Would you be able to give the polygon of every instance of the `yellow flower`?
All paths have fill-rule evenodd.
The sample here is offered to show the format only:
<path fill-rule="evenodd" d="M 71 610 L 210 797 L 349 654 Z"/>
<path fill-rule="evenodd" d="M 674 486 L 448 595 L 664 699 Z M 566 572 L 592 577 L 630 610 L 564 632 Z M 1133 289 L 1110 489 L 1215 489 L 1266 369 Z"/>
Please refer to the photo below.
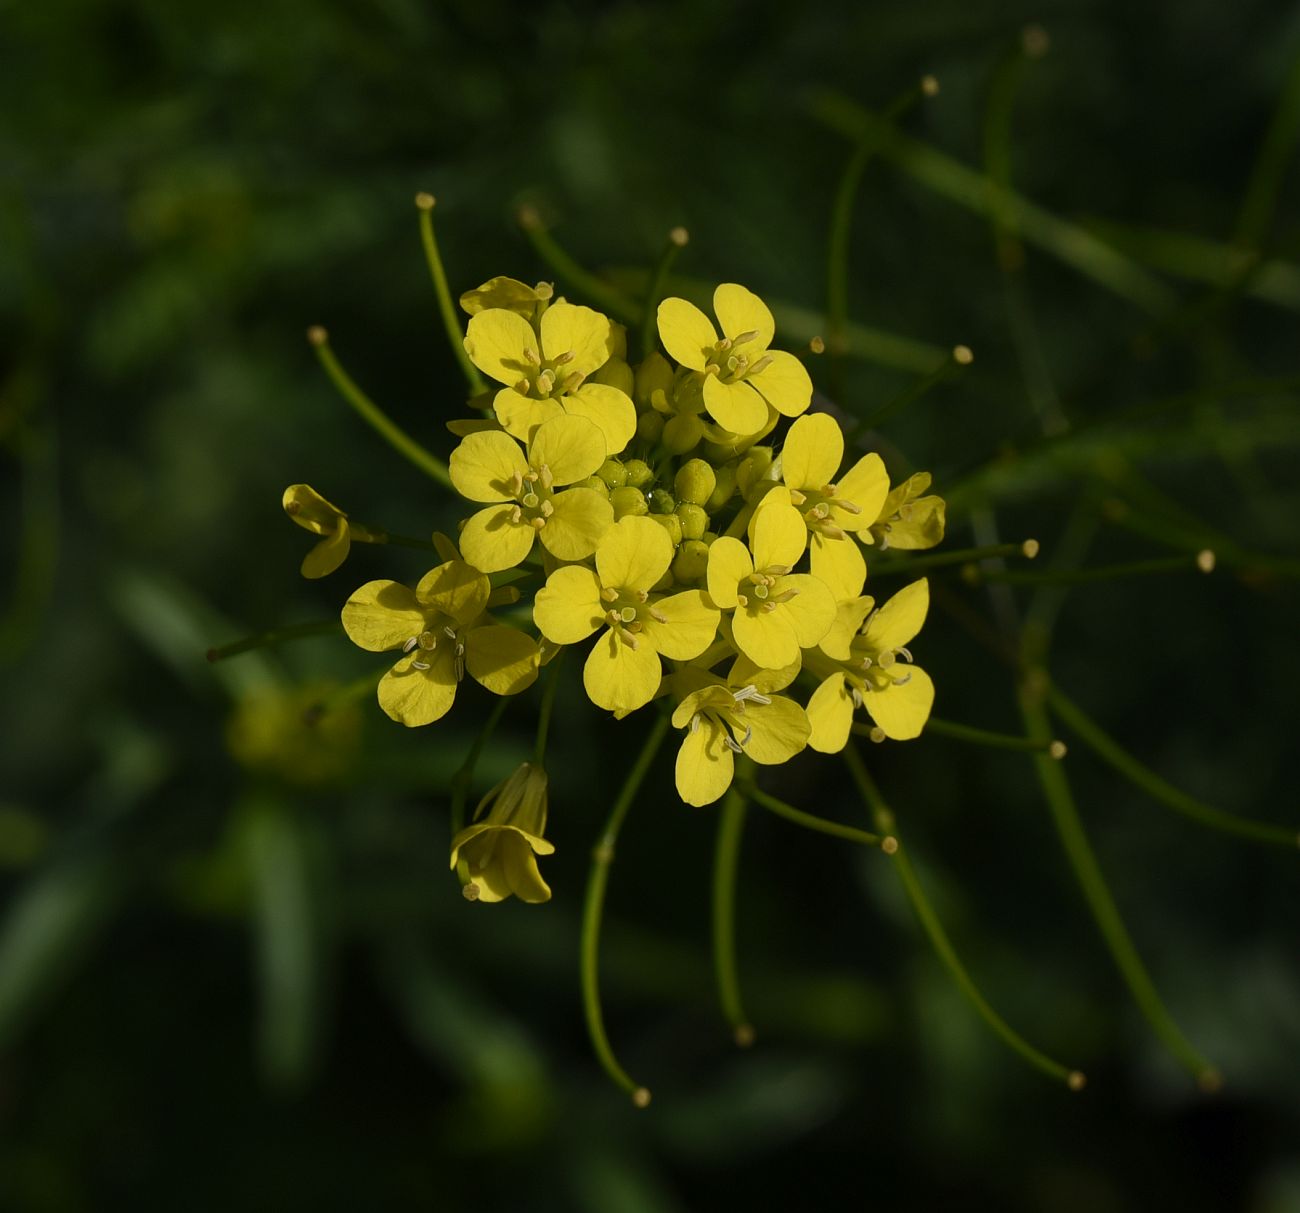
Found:
<path fill-rule="evenodd" d="M 780 463 L 782 479 L 790 491 L 791 502 L 801 511 L 810 534 L 811 566 L 813 575 L 824 581 L 837 600 L 859 595 L 866 576 L 866 564 L 853 536 L 873 543 L 869 528 L 878 516 L 889 490 L 888 474 L 878 454 L 863 455 L 837 482 L 836 478 L 844 453 L 844 439 L 839 423 L 827 413 L 805 415 L 794 422 L 786 436 Z"/>
<path fill-rule="evenodd" d="M 756 434 L 768 421 L 768 405 L 791 418 L 805 412 L 811 400 L 812 385 L 804 366 L 790 353 L 768 350 L 774 335 L 774 324 L 770 311 L 757 296 L 739 284 L 729 283 L 716 287 L 712 306 L 725 335 L 720 339 L 711 321 L 698 307 L 678 297 L 662 300 L 657 313 L 659 336 L 670 357 L 703 377 L 703 402 L 710 415 L 725 430 L 740 436 Z"/>
<path fill-rule="evenodd" d="M 451 844 L 450 868 L 455 869 L 460 859 L 465 859 L 470 877 L 463 890 L 466 899 L 494 904 L 513 895 L 530 904 L 548 901 L 552 893 L 539 873 L 535 856 L 553 854 L 554 846 L 543 838 L 547 814 L 547 776 L 543 768 L 526 762 L 485 796 L 476 809 L 474 823 L 458 832 Z M 486 820 L 478 821 L 487 808 Z"/>
<path fill-rule="evenodd" d="M 791 666 L 782 671 L 758 670 L 743 657 L 736 662 L 726 681 L 688 666 L 673 677 L 678 690 L 695 685 L 683 698 L 672 715 L 673 726 L 688 729 L 676 759 L 675 778 L 681 800 L 695 806 L 708 805 L 722 796 L 733 780 L 735 754 L 746 754 L 759 764 L 774 765 L 784 762 L 805 748 L 811 729 L 803 709 L 793 700 L 772 693 L 788 684 L 798 669 Z"/>
<path fill-rule="evenodd" d="M 775 669 L 799 660 L 800 649 L 818 645 L 837 614 L 834 598 L 824 583 L 812 575 L 790 573 L 807 546 L 807 529 L 801 516 L 790 503 L 788 491 L 778 487 L 764 498 L 749 523 L 750 548 L 729 535 L 719 538 L 709 548 L 707 584 L 710 597 L 721 610 L 733 610 L 732 627 L 736 648 L 760 667 Z"/>
<path fill-rule="evenodd" d="M 876 537 L 882 550 L 888 548 L 911 550 L 931 548 L 944 538 L 946 505 L 942 498 L 935 495 L 923 496 L 931 483 L 930 473 L 922 472 L 915 474 L 888 494 L 871 526 L 871 534 Z"/>
<path fill-rule="evenodd" d="M 843 607 L 857 625 L 834 630 L 822 641 L 821 653 L 806 655 L 806 665 L 824 679 L 810 699 L 806 711 L 812 730 L 808 745 L 821 752 L 834 753 L 842 750 L 849 736 L 854 708 L 864 706 L 876 725 L 891 739 L 904 740 L 920 736 L 935 698 L 933 683 L 925 671 L 914 665 L 907 645 L 920 630 L 929 608 L 928 580 L 920 579 L 897 593 L 876 611 L 871 597 L 861 597 Z"/>
<path fill-rule="evenodd" d="M 464 345 L 472 361 L 486 375 L 505 386 L 495 394 L 494 413 L 505 431 L 526 442 L 543 422 L 565 414 L 589 419 L 604 435 L 607 456 L 621 452 L 635 433 L 636 417 L 632 400 L 616 386 L 591 380 L 591 376 L 610 359 L 617 344 L 608 319 L 596 311 L 560 300 L 545 309 L 536 328 L 514 309 L 490 308 L 471 316 Z"/>
<path fill-rule="evenodd" d="M 492 588 L 486 576 L 463 561 L 451 560 L 429 571 L 414 589 L 390 580 L 374 580 L 360 587 L 343 607 L 342 622 L 348 637 L 361 648 L 375 652 L 400 648 L 404 654 L 378 684 L 378 703 L 391 718 L 407 726 L 425 725 L 442 717 L 451 708 L 458 685 L 466 670 L 487 689 L 498 695 L 513 695 L 527 688 L 537 677 L 539 654 L 536 641 L 517 629 L 495 623 L 485 612 Z"/>
<path fill-rule="evenodd" d="M 353 535 L 359 538 L 370 535 L 365 528 L 351 526 L 347 515 L 305 483 L 288 486 L 283 495 L 282 504 L 287 515 L 300 527 L 324 538 L 309 551 L 302 561 L 301 572 L 303 576 L 314 579 L 324 577 L 342 565 L 348 555 Z"/>
<path fill-rule="evenodd" d="M 544 304 L 553 297 L 553 288 L 551 284 L 543 282 L 531 287 L 521 281 L 505 276 L 497 276 L 476 288 L 461 295 L 459 301 L 463 310 L 472 316 L 489 309 L 503 309 L 515 312 L 530 319 L 536 314 L 539 304 Z"/>
<path fill-rule="evenodd" d="M 501 430 L 469 434 L 449 457 L 450 476 L 457 490 L 470 501 L 495 503 L 471 517 L 461 533 L 460 544 L 465 560 L 484 572 L 496 572 L 517 566 L 530 552 L 536 537 L 559 560 L 580 560 L 592 554 L 598 541 L 613 522 L 613 510 L 607 497 L 590 488 L 559 489 L 591 476 L 605 461 L 605 443 L 598 429 L 587 420 L 562 414 L 538 426 L 526 458 L 515 440 Z"/>
<path fill-rule="evenodd" d="M 709 646 L 718 630 L 719 614 L 700 590 L 689 590 L 663 597 L 653 598 L 650 591 L 664 578 L 673 556 L 673 545 L 665 529 L 647 517 L 628 516 L 615 523 L 602 538 L 595 551 L 595 572 L 585 566 L 571 565 L 555 570 L 535 598 L 534 619 L 545 638 L 559 645 L 579 643 L 607 624 L 584 665 L 584 684 L 591 700 L 598 706 L 622 716 L 648 703 L 658 690 L 661 674 L 660 655 L 680 662 L 695 658 Z"/>

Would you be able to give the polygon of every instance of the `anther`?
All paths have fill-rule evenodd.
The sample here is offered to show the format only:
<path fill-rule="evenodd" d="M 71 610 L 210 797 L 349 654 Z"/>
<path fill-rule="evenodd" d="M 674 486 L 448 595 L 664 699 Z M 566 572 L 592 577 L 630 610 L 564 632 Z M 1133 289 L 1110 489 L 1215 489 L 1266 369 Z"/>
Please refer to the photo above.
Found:
<path fill-rule="evenodd" d="M 551 501 L 547 500 L 542 502 L 540 506 L 540 511 L 543 517 L 549 519 L 554 513 L 554 507 Z"/>
<path fill-rule="evenodd" d="M 737 346 L 745 344 L 753 340 L 757 337 L 757 330 L 748 330 L 738 335 L 731 340 L 732 345 Z"/>
<path fill-rule="evenodd" d="M 776 610 L 778 603 L 775 601 L 769 601 L 762 603 L 761 610 L 765 613 L 770 613 Z"/>
<path fill-rule="evenodd" d="M 739 594 L 737 596 L 737 602 L 738 606 L 743 608 L 749 606 L 749 600 L 745 595 Z"/>
<path fill-rule="evenodd" d="M 899 645 L 895 650 L 896 654 L 900 655 L 909 663 L 913 662 L 913 656 L 905 646 Z"/>
<path fill-rule="evenodd" d="M 553 473 L 548 464 L 541 464 L 539 478 L 543 487 L 546 491 L 550 491 L 554 484 L 554 478 Z"/>
<path fill-rule="evenodd" d="M 794 588 L 790 588 L 775 596 L 769 603 L 769 607 L 779 604 L 783 604 L 788 602 L 797 597 L 800 591 Z"/>
<path fill-rule="evenodd" d="M 480 890 L 478 885 L 473 881 L 469 881 L 462 887 L 462 894 L 465 899 L 469 901 L 474 902 L 478 900 L 480 895 Z"/>
<path fill-rule="evenodd" d="M 612 602 L 618 599 L 618 591 L 611 587 L 603 587 L 600 593 L 601 599 L 606 602 Z"/>
<path fill-rule="evenodd" d="M 910 671 L 899 677 L 892 679 L 893 685 L 898 686 L 902 686 L 911 681 L 912 675 Z"/>
<path fill-rule="evenodd" d="M 658 609 L 651 606 L 648 610 L 650 617 L 661 624 L 666 624 L 668 621 L 668 616 Z"/>
<path fill-rule="evenodd" d="M 517 505 L 512 508 L 510 515 L 510 521 L 515 524 L 519 524 L 522 520 L 522 509 Z"/>
<path fill-rule="evenodd" d="M 956 363 L 963 366 L 970 365 L 974 359 L 973 351 L 966 345 L 959 344 L 953 348 L 951 356 Z"/>
<path fill-rule="evenodd" d="M 1202 572 L 1207 574 L 1213 571 L 1215 567 L 1216 561 L 1215 553 L 1210 549 L 1203 549 L 1197 554 L 1196 561 L 1198 569 Z"/>
<path fill-rule="evenodd" d="M 837 499 L 834 504 L 840 509 L 851 515 L 860 515 L 862 512 L 861 507 L 849 500 Z"/>
<path fill-rule="evenodd" d="M 643 590 L 639 590 L 635 592 L 637 600 L 641 603 L 647 603 L 649 596 L 648 591 Z"/>
<path fill-rule="evenodd" d="M 737 742 L 728 734 L 724 734 L 723 740 L 728 749 L 735 753 L 743 753 L 743 745 Z"/>
<path fill-rule="evenodd" d="M 748 701 L 764 706 L 770 705 L 771 699 L 759 692 L 754 684 L 750 684 L 733 693 L 733 699 L 738 704 Z"/>
<path fill-rule="evenodd" d="M 530 525 L 538 532 L 544 528 L 546 524 L 546 518 L 541 516 L 536 516 L 530 520 Z"/>
<path fill-rule="evenodd" d="M 624 641 L 634 652 L 639 648 L 639 642 L 636 636 L 629 631 L 625 629 L 622 634 Z"/>
<path fill-rule="evenodd" d="M 749 375 L 757 375 L 767 368 L 773 361 L 771 355 L 766 355 L 748 367 L 748 371 Z"/>
<path fill-rule="evenodd" d="M 605 617 L 608 624 L 612 626 L 616 626 L 622 622 L 619 612 L 611 609 L 607 611 Z"/>
<path fill-rule="evenodd" d="M 405 653 L 410 653 L 419 643 L 419 636 L 412 636 L 404 643 L 402 651 Z"/>
<path fill-rule="evenodd" d="M 859 709 L 864 706 L 864 699 L 861 690 L 856 686 L 851 689 L 851 697 L 855 707 Z"/>
<path fill-rule="evenodd" d="M 512 491 L 512 496 L 517 498 L 522 495 L 524 482 L 521 474 L 516 470 L 512 475 L 510 482 L 510 486 Z"/>
<path fill-rule="evenodd" d="M 817 527 L 818 533 L 826 538 L 836 540 L 843 540 L 846 536 L 845 530 L 833 524 L 826 522 L 820 522 Z"/>
<path fill-rule="evenodd" d="M 1058 739 L 1054 739 L 1050 744 L 1048 750 L 1049 756 L 1055 760 L 1060 761 L 1068 754 L 1068 748 L 1064 742 Z"/>
<path fill-rule="evenodd" d="M 567 350 L 558 356 L 553 360 L 556 365 L 564 365 L 572 361 L 575 357 L 575 351 L 571 350 Z"/>
<path fill-rule="evenodd" d="M 428 671 L 431 667 L 429 663 L 421 661 L 413 661 L 410 668 L 421 671 Z"/>
<path fill-rule="evenodd" d="M 444 625 L 443 631 L 446 636 L 454 641 L 456 640 L 456 633 L 454 629 L 448 625 Z"/>
<path fill-rule="evenodd" d="M 791 503 L 796 506 L 803 504 L 807 499 L 805 494 L 798 490 L 790 489 L 790 497 Z"/>
<path fill-rule="evenodd" d="M 1024 556 L 1029 559 L 1033 559 L 1038 555 L 1040 548 L 1039 542 L 1035 539 L 1027 539 L 1021 546 L 1021 550 Z"/>
<path fill-rule="evenodd" d="M 523 357 L 525 362 L 532 366 L 540 366 L 540 360 L 537 352 L 530 348 L 526 347 L 523 352 Z"/>
<path fill-rule="evenodd" d="M 689 732 L 693 733 L 697 731 L 700 726 L 701 717 L 699 713 L 695 713 L 691 718 L 689 725 Z"/>
<path fill-rule="evenodd" d="M 550 395 L 554 389 L 555 381 L 555 377 L 553 372 L 549 370 L 543 370 L 538 375 L 536 380 L 538 391 L 543 395 Z"/>
<path fill-rule="evenodd" d="M 878 744 L 883 743 L 886 739 L 886 735 L 883 729 L 878 726 L 873 726 L 869 734 L 869 739 L 874 743 Z"/>

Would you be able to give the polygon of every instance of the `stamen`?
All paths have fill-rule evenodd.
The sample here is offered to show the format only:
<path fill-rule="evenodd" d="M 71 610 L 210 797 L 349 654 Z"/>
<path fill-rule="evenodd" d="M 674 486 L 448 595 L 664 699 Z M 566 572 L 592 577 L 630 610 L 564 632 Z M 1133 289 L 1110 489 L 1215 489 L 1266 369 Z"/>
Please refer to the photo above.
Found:
<path fill-rule="evenodd" d="M 909 650 L 904 646 L 901 645 L 896 648 L 895 652 L 905 658 L 909 663 L 913 662 L 913 657 Z"/>
<path fill-rule="evenodd" d="M 419 636 L 411 636 L 404 644 L 402 650 L 405 653 L 410 653 L 419 643 Z"/>
<path fill-rule="evenodd" d="M 657 608 L 651 607 L 647 609 L 651 618 L 662 624 L 668 623 L 668 617 L 661 611 Z"/>
<path fill-rule="evenodd" d="M 899 677 L 892 679 L 893 685 L 898 686 L 906 685 L 912 679 L 912 672 L 907 672 L 907 673 Z"/>
<path fill-rule="evenodd" d="M 541 503 L 540 507 L 540 511 L 543 517 L 549 519 L 554 513 L 554 507 L 551 501 L 547 500 Z"/>
<path fill-rule="evenodd" d="M 769 608 L 777 604 L 783 604 L 788 602 L 797 597 L 800 592 L 798 589 L 790 588 L 775 596 L 769 603 Z"/>
<path fill-rule="evenodd" d="M 642 590 L 635 591 L 638 602 L 643 603 L 648 602 L 649 596 L 648 591 Z"/>
<path fill-rule="evenodd" d="M 540 470 L 540 480 L 543 487 L 547 492 L 552 489 L 554 482 L 553 474 L 548 464 L 542 464 Z"/>
<path fill-rule="evenodd" d="M 856 503 L 846 499 L 837 499 L 834 502 L 835 506 L 845 512 L 852 515 L 860 515 L 863 511 Z"/>
<path fill-rule="evenodd" d="M 521 496 L 523 492 L 523 476 L 516 470 L 511 477 L 510 485 L 512 491 L 511 495 L 517 498 Z"/>
<path fill-rule="evenodd" d="M 700 726 L 701 715 L 697 713 L 692 716 L 689 725 L 689 732 L 693 733 L 697 731 Z"/>
<path fill-rule="evenodd" d="M 771 705 L 771 699 L 759 692 L 754 684 L 750 684 L 733 693 L 733 699 L 738 704 L 748 701 L 763 706 Z"/>
<path fill-rule="evenodd" d="M 751 376 L 759 374 L 769 366 L 773 360 L 771 355 L 765 355 L 748 368 L 748 372 Z"/>
<path fill-rule="evenodd" d="M 778 601 L 767 601 L 762 603 L 761 610 L 765 613 L 770 613 L 776 610 L 778 605 Z"/>
<path fill-rule="evenodd" d="M 443 629 L 445 635 L 454 641 L 456 640 L 456 632 L 452 627 L 445 625 Z"/>
<path fill-rule="evenodd" d="M 530 365 L 535 366 L 540 366 L 540 361 L 537 352 L 529 348 L 525 348 L 523 352 L 524 361 Z"/>
<path fill-rule="evenodd" d="M 737 596 L 737 602 L 738 606 L 743 608 L 749 605 L 748 599 L 745 595 L 739 594 Z"/>
<path fill-rule="evenodd" d="M 735 741 L 730 734 L 723 734 L 724 745 L 733 752 L 738 754 L 743 752 L 743 745 Z"/>
<path fill-rule="evenodd" d="M 748 330 L 731 339 L 732 346 L 739 346 L 747 343 L 753 340 L 757 337 L 757 330 Z"/>
<path fill-rule="evenodd" d="M 537 387 L 539 392 L 544 396 L 548 396 L 552 393 L 555 383 L 555 378 L 554 373 L 548 370 L 544 370 L 537 375 Z"/>
<path fill-rule="evenodd" d="M 837 540 L 842 540 L 846 537 L 845 532 L 842 528 L 828 522 L 820 522 L 817 527 L 819 534 L 828 539 Z"/>
<path fill-rule="evenodd" d="M 530 525 L 537 531 L 542 530 L 546 524 L 546 518 L 541 516 L 536 516 L 530 520 Z"/>
<path fill-rule="evenodd" d="M 619 595 L 617 590 L 611 587 L 603 587 L 600 593 L 601 599 L 606 602 L 611 602 L 616 601 Z"/>
<path fill-rule="evenodd" d="M 855 708 L 861 709 L 864 705 L 864 700 L 862 692 L 857 686 L 851 687 L 851 695 Z"/>
<path fill-rule="evenodd" d="M 563 381 L 561 388 L 562 392 L 566 394 L 570 394 L 575 393 L 585 380 L 585 375 L 575 372 L 567 376 Z"/>
<path fill-rule="evenodd" d="M 786 565 L 771 565 L 766 568 L 766 573 L 770 575 L 768 585 L 774 584 L 774 578 L 788 575 L 791 571 L 792 566 Z"/>
<path fill-rule="evenodd" d="M 796 506 L 803 504 L 807 499 L 806 495 L 798 490 L 790 489 L 790 497 L 791 503 Z"/>
<path fill-rule="evenodd" d="M 514 386 L 514 390 L 521 395 L 527 395 L 532 385 L 527 378 L 521 378 Z"/>
<path fill-rule="evenodd" d="M 412 661 L 410 668 L 421 671 L 426 671 L 431 668 L 430 663 L 419 661 Z"/>
<path fill-rule="evenodd" d="M 622 631 L 622 638 L 633 651 L 637 650 L 639 646 L 639 642 L 636 636 L 628 630 Z"/>
<path fill-rule="evenodd" d="M 523 517 L 521 508 L 517 505 L 512 508 L 510 515 L 510 521 L 514 524 L 518 524 L 522 522 Z"/>
<path fill-rule="evenodd" d="M 608 624 L 613 627 L 619 625 L 622 621 L 621 617 L 618 611 L 612 609 L 607 611 L 605 617 Z"/>
<path fill-rule="evenodd" d="M 564 365 L 572 361 L 575 357 L 575 351 L 571 350 L 567 350 L 556 357 L 553 361 L 556 365 Z"/>

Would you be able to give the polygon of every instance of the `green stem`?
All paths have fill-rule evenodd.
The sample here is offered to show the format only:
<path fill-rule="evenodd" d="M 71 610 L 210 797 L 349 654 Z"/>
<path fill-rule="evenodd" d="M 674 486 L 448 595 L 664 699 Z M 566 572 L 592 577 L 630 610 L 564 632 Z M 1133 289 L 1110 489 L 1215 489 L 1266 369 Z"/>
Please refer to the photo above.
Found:
<path fill-rule="evenodd" d="M 1038 541 L 1030 539 L 1019 543 L 1007 543 L 961 549 L 920 556 L 905 556 L 893 559 L 886 558 L 870 563 L 870 573 L 873 577 L 897 573 L 908 573 L 956 564 L 963 564 L 988 559 L 1017 556 L 1033 559 L 1039 551 Z"/>
<path fill-rule="evenodd" d="M 355 525 L 352 529 L 352 538 L 357 541 L 378 544 L 386 544 L 420 550 L 438 552 L 437 546 L 430 541 L 402 535 L 376 528 L 368 528 L 359 534 Z"/>
<path fill-rule="evenodd" d="M 445 462 L 436 457 L 392 421 L 357 385 L 339 364 L 329 344 L 326 329 L 316 326 L 309 330 L 309 338 L 323 367 L 338 391 L 360 416 L 396 450 L 444 487 L 454 488 Z"/>
<path fill-rule="evenodd" d="M 534 752 L 534 761 L 539 767 L 544 764 L 546 749 L 555 700 L 560 680 L 559 669 L 563 662 L 565 651 L 562 647 L 549 664 L 546 685 L 543 692 Z"/>
<path fill-rule="evenodd" d="M 646 295 L 640 333 L 642 358 L 647 358 L 656 348 L 657 314 L 658 304 L 664 296 L 667 279 L 678 256 L 690 239 L 686 228 L 678 226 L 671 230 L 654 269 Z"/>
<path fill-rule="evenodd" d="M 1014 1051 L 1040 1071 L 1076 1090 L 1082 1089 L 1086 1081 L 1082 1072 L 1064 1066 L 1030 1044 L 1005 1022 L 984 998 L 960 961 L 943 927 L 924 893 L 906 851 L 900 843 L 893 859 L 909 902 L 938 957 L 963 995 L 993 1032 Z M 877 829 L 896 837 L 895 821 L 892 813 L 867 771 L 856 749 L 850 745 L 843 753 L 852 777 L 871 812 Z"/>
<path fill-rule="evenodd" d="M 1240 818 L 1205 804 L 1171 785 L 1132 756 L 1069 698 L 1053 685 L 1046 690 L 1047 703 L 1052 712 L 1107 764 L 1141 790 L 1168 807 L 1205 826 L 1246 838 L 1295 850 L 1300 844 L 1300 835 L 1296 831 Z"/>
<path fill-rule="evenodd" d="M 893 854 L 896 841 L 887 834 L 875 834 L 821 818 L 798 809 L 770 795 L 752 783 L 742 784 L 745 795 L 764 808 L 797 825 L 823 834 L 883 850 L 887 854 Z"/>
<path fill-rule="evenodd" d="M 518 214 L 518 220 L 535 251 L 559 278 L 596 303 L 625 324 L 637 326 L 643 319 L 642 308 L 617 290 L 586 270 L 559 245 L 545 227 L 540 216 L 533 207 L 523 207 Z"/>
<path fill-rule="evenodd" d="M 495 704 L 461 766 L 452 777 L 450 785 L 451 797 L 449 815 L 450 832 L 453 840 L 465 826 L 466 807 L 476 768 L 483 749 L 493 734 L 509 703 L 509 697 L 501 696 Z M 462 889 L 470 882 L 469 862 L 462 857 L 457 862 L 457 877 Z"/>
<path fill-rule="evenodd" d="M 1065 852 L 1104 940 L 1139 1009 L 1166 1048 L 1208 1089 L 1218 1086 L 1218 1073 L 1191 1045 L 1164 1006 L 1126 928 L 1085 833 L 1062 765 L 1039 753 L 1032 760 Z M 1031 676 L 1021 682 L 1018 693 L 1028 737 L 1043 740 L 1050 739 L 1050 728 L 1041 688 L 1046 673 L 1040 673 L 1037 681 Z"/>
<path fill-rule="evenodd" d="M 341 630 L 341 624 L 337 619 L 288 626 L 255 634 L 221 646 L 210 648 L 207 652 L 207 661 L 215 662 L 258 649 L 276 646 L 287 641 L 337 633 Z"/>
<path fill-rule="evenodd" d="M 925 732 L 960 741 L 1011 751 L 1045 751 L 1057 758 L 1064 757 L 1065 746 L 1057 738 L 1044 743 L 1018 735 L 1005 734 L 930 716 L 925 726 Z"/>
<path fill-rule="evenodd" d="M 599 988 L 599 942 L 606 887 L 620 829 L 668 729 L 669 717 L 661 714 L 656 720 L 614 804 L 593 852 L 583 911 L 580 953 L 581 984 L 585 1018 L 593 1049 L 602 1067 L 613 1082 L 630 1095 L 637 1107 L 646 1107 L 650 1101 L 650 1092 L 631 1078 L 616 1059 L 605 1030 Z"/>
<path fill-rule="evenodd" d="M 754 1041 L 754 1031 L 742 1006 L 735 947 L 735 910 L 737 873 L 746 809 L 745 797 L 733 786 L 724 797 L 718 813 L 712 885 L 712 923 L 714 964 L 719 998 L 725 1017 L 733 1030 L 736 1044 L 747 1048 Z"/>
<path fill-rule="evenodd" d="M 967 576 L 971 584 L 994 583 L 1034 586 L 1072 585 L 1121 579 L 1127 577 L 1181 571 L 1213 571 L 1213 554 L 1205 550 L 1195 556 L 1182 555 L 1085 569 L 1036 571 L 983 570 L 974 565 Z"/>
<path fill-rule="evenodd" d="M 854 432 L 860 427 L 868 430 L 880 427 L 929 393 L 933 389 L 945 383 L 970 366 L 973 360 L 971 352 L 967 346 L 957 346 L 932 370 L 903 389 L 874 412 L 854 423 Z"/>
<path fill-rule="evenodd" d="M 469 357 L 464 345 L 464 333 L 450 291 L 446 274 L 437 245 L 433 221 L 434 195 L 422 192 L 416 196 L 422 243 L 435 290 L 444 327 L 454 354 L 464 374 L 471 395 L 476 396 L 486 391 L 485 381 Z"/>
<path fill-rule="evenodd" d="M 1255 160 L 1237 220 L 1233 245 L 1258 251 L 1264 247 L 1280 189 L 1300 131 L 1300 56 L 1292 64 L 1284 84 L 1279 102 Z"/>

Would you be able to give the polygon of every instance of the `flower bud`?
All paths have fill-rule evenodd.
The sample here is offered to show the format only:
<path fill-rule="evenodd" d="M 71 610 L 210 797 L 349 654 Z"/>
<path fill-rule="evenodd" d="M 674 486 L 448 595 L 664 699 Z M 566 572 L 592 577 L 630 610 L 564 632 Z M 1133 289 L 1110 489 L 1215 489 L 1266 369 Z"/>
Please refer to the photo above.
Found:
<path fill-rule="evenodd" d="M 657 412 L 651 410 L 642 413 L 637 419 L 636 432 L 636 437 L 650 445 L 658 445 L 665 427 L 664 418 Z"/>
<path fill-rule="evenodd" d="M 657 487 L 648 494 L 649 506 L 652 513 L 659 514 L 671 514 L 675 509 L 677 504 L 672 495 L 665 490 Z"/>
<path fill-rule="evenodd" d="M 679 500 L 697 505 L 704 505 L 716 488 L 716 477 L 713 469 L 703 459 L 695 458 L 684 463 L 676 474 L 674 484 Z"/>
<path fill-rule="evenodd" d="M 714 469 L 715 481 L 715 487 L 703 505 L 707 512 L 711 515 L 720 511 L 727 503 L 735 492 L 736 484 L 736 467 L 732 464 L 724 464 Z"/>
<path fill-rule="evenodd" d="M 610 458 L 606 460 L 598 470 L 596 474 L 606 485 L 611 490 L 618 489 L 625 485 L 628 479 L 626 468 L 620 460 Z"/>
<path fill-rule="evenodd" d="M 628 516 L 634 516 L 645 515 L 649 513 L 649 507 L 645 496 L 640 489 L 628 485 L 614 489 L 610 493 L 610 501 L 614 509 L 615 520 Z"/>
<path fill-rule="evenodd" d="M 671 417 L 665 424 L 662 439 L 663 445 L 673 454 L 684 454 L 697 446 L 703 436 L 704 428 L 702 419 L 698 415 L 688 414 Z"/>
<path fill-rule="evenodd" d="M 608 498 L 611 489 L 599 475 L 594 475 L 576 483 L 574 487 L 590 488 L 598 492 L 603 496 Z"/>
<path fill-rule="evenodd" d="M 686 584 L 699 584 L 703 582 L 707 573 L 708 557 L 708 547 L 698 539 L 685 539 L 682 544 L 671 566 L 671 570 L 676 580 Z"/>
<path fill-rule="evenodd" d="M 680 521 L 674 513 L 653 513 L 649 516 L 656 522 L 663 526 L 675 548 L 682 540 L 682 526 Z"/>
<path fill-rule="evenodd" d="M 688 502 L 683 502 L 677 506 L 676 515 L 680 522 L 683 538 L 690 540 L 699 540 L 708 528 L 709 518 L 702 506 Z"/>
<path fill-rule="evenodd" d="M 770 446 L 754 446 L 740 463 L 737 473 L 737 483 L 741 492 L 748 500 L 757 484 L 762 480 L 771 478 L 768 474 L 773 461 L 773 452 Z"/>
<path fill-rule="evenodd" d="M 645 461 L 637 459 L 632 459 L 624 463 L 627 475 L 626 483 L 637 489 L 643 488 L 654 479 L 653 471 Z"/>

